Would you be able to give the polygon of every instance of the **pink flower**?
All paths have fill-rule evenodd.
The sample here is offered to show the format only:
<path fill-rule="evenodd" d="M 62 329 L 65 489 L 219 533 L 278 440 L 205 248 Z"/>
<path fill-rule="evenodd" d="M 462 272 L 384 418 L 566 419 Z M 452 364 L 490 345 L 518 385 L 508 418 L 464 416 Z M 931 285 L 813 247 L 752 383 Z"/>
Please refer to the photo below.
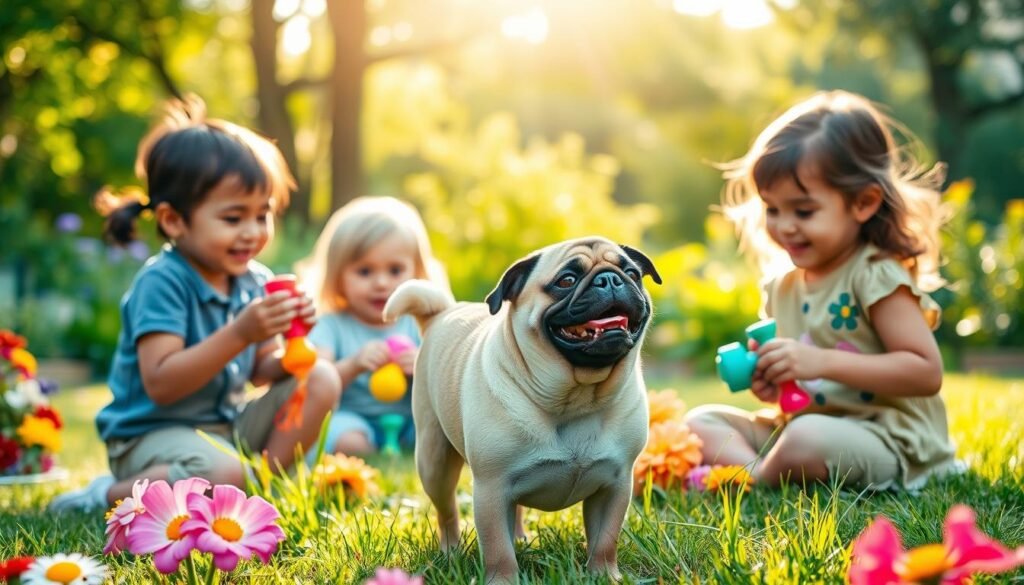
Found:
<path fill-rule="evenodd" d="M 393 569 L 387 569 L 382 567 L 377 569 L 373 578 L 365 582 L 365 585 L 423 585 L 423 580 L 422 576 L 412 576 L 397 568 Z"/>
<path fill-rule="evenodd" d="M 103 550 L 103 554 L 116 554 L 127 548 L 127 534 L 132 523 L 136 517 L 145 513 L 145 508 L 142 501 L 142 497 L 148 488 L 149 480 L 145 479 L 135 482 L 132 489 L 132 496 L 119 501 L 115 505 L 106 515 L 106 528 L 105 532 L 108 538 L 107 542 Z"/>
<path fill-rule="evenodd" d="M 193 518 L 184 523 L 181 531 L 196 535 L 196 549 L 213 554 L 215 566 L 224 571 L 232 571 L 241 559 L 249 559 L 255 552 L 265 564 L 269 561 L 269 557 L 277 548 L 279 542 L 284 539 L 284 533 L 275 523 L 280 514 L 270 503 L 258 496 L 247 497 L 240 489 L 229 485 L 218 485 L 213 488 L 212 500 L 200 494 L 189 494 L 187 502 Z"/>
<path fill-rule="evenodd" d="M 135 555 L 153 553 L 154 566 L 162 573 L 169 574 L 177 571 L 181 561 L 189 555 L 195 544 L 197 536 L 184 529 L 184 525 L 191 517 L 190 509 L 187 503 L 190 497 L 201 497 L 211 484 L 205 479 L 194 477 L 176 482 L 172 488 L 163 480 L 154 481 L 140 498 L 146 514 L 136 515 L 127 536 L 128 549 Z"/>
<path fill-rule="evenodd" d="M 879 517 L 853 542 L 852 561 L 848 576 L 851 585 L 883 585 L 903 583 L 936 582 L 946 585 L 958 585 L 969 582 L 971 575 L 978 573 L 995 574 L 1011 570 L 1024 564 L 1024 545 L 1012 551 L 990 539 L 976 527 L 975 514 L 968 506 L 956 505 L 947 514 L 944 529 L 944 543 L 924 545 L 907 551 L 903 550 L 899 533 L 887 519 Z"/>
<path fill-rule="evenodd" d="M 688 489 L 699 492 L 707 490 L 707 479 L 711 471 L 711 465 L 701 465 L 694 468 L 688 472 L 686 477 Z"/>

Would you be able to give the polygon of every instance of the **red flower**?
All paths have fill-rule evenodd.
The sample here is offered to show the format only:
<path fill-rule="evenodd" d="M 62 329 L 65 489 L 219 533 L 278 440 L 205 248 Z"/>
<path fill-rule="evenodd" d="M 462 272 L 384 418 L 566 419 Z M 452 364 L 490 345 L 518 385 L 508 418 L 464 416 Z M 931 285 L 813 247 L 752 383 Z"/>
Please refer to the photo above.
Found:
<path fill-rule="evenodd" d="M 0 354 L 2 354 L 4 358 L 7 358 L 11 349 L 21 348 L 25 348 L 27 344 L 26 339 L 8 330 L 5 329 L 0 331 Z"/>
<path fill-rule="evenodd" d="M 20 447 L 18 442 L 0 433 L 0 473 L 17 462 L 20 456 Z"/>
<path fill-rule="evenodd" d="M 18 578 L 35 561 L 34 557 L 24 556 L 19 557 L 14 557 L 4 561 L 0 561 L 0 581 L 9 582 L 14 578 Z"/>
<path fill-rule="evenodd" d="M 61 429 L 63 425 L 63 422 L 61 417 L 57 411 L 49 406 L 45 405 L 39 405 L 33 414 L 38 418 L 47 419 L 51 420 L 54 424 L 55 429 Z"/>

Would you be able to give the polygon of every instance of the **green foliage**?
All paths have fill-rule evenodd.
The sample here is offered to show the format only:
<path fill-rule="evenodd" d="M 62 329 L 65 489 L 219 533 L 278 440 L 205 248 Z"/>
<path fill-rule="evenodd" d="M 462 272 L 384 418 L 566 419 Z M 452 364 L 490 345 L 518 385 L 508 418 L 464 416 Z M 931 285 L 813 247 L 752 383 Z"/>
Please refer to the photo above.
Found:
<path fill-rule="evenodd" d="M 655 317 L 647 348 L 656 356 L 674 361 L 688 360 L 701 371 L 711 370 L 714 364 L 713 357 L 718 346 L 740 339 L 745 328 L 757 320 L 761 294 L 752 272 L 737 255 L 737 242 L 727 221 L 719 215 L 711 215 L 705 222 L 706 244 L 690 243 L 670 250 L 653 259 L 663 281 L 663 285 L 650 287 L 655 307 Z"/>
<path fill-rule="evenodd" d="M 657 220 L 657 211 L 649 205 L 624 206 L 612 200 L 611 191 L 619 168 L 616 159 L 606 155 L 587 155 L 582 137 L 569 133 L 552 142 L 534 137 L 523 148 L 516 120 L 506 113 L 487 117 L 475 131 L 457 128 L 431 142 L 423 156 L 437 170 L 410 175 L 405 184 L 409 195 L 421 208 L 426 224 L 431 227 L 434 252 L 446 265 L 456 298 L 481 301 L 497 282 L 505 268 L 535 249 L 572 237 L 599 235 L 624 243 L 639 245 L 645 228 Z"/>
<path fill-rule="evenodd" d="M 960 349 L 966 346 L 1024 346 L 1024 296 L 1021 291 L 1024 274 L 1024 199 L 1010 200 L 1000 223 L 990 226 L 974 218 L 972 211 L 973 182 L 965 181 L 952 184 L 944 196 L 950 208 L 951 219 L 943 234 L 943 253 L 947 260 L 942 273 L 949 282 L 948 289 L 935 294 L 945 308 L 939 338 L 953 348 Z"/>
<path fill-rule="evenodd" d="M 115 349 L 121 325 L 119 306 L 121 297 L 128 288 L 134 275 L 151 252 L 150 245 L 142 241 L 135 242 L 126 248 L 113 247 L 97 239 L 81 235 L 78 229 L 60 229 L 50 226 L 41 226 L 38 230 L 31 229 L 23 232 L 24 238 L 36 251 L 32 262 L 18 265 L 14 274 L 19 286 L 28 293 L 14 299 L 13 310 L 0 313 L 0 327 L 12 328 L 33 341 L 34 351 L 41 357 L 65 356 L 90 360 L 96 373 L 106 372 Z M 72 214 L 66 214 L 61 219 L 82 221 Z"/>
<path fill-rule="evenodd" d="M 1011 547 L 1024 546 L 1024 450 L 1024 424 L 1016 414 L 1024 381 L 950 375 L 944 394 L 948 404 L 951 435 L 971 470 L 963 476 L 929 483 L 920 493 L 854 493 L 827 486 L 773 490 L 757 487 L 740 498 L 675 490 L 631 507 L 617 551 L 625 583 L 842 583 L 850 560 L 850 544 L 872 518 L 885 514 L 899 530 L 907 547 L 941 541 L 943 519 L 953 504 L 964 503 L 976 509 L 980 530 Z M 418 482 L 411 457 L 371 459 L 382 471 L 382 496 L 356 505 L 325 502 L 308 485 L 308 476 L 274 477 L 265 489 L 254 485 L 250 489 L 269 498 L 287 519 L 287 537 L 267 567 L 247 560 L 227 579 L 233 582 L 364 583 L 380 565 L 424 575 L 427 583 L 482 583 L 482 571 L 472 519 L 470 474 L 464 473 L 457 491 L 457 502 L 465 527 L 460 545 L 448 556 L 437 551 L 435 514 Z M 67 486 L 50 484 L 0 489 L 0 560 L 18 554 L 52 554 L 60 551 L 99 554 L 104 540 L 101 514 L 66 514 L 58 520 L 42 511 L 50 498 Z M 526 526 L 532 537 L 516 546 L 523 584 L 562 583 L 609 583 L 606 578 L 587 575 L 581 508 L 554 513 L 526 512 Z M 62 393 L 55 402 L 66 415 L 66 464 L 72 467 L 73 484 L 84 483 L 106 464 L 91 419 L 108 394 L 99 387 Z M 112 581 L 132 585 L 156 581 L 150 561 L 125 554 L 103 558 L 113 571 Z M 687 379 L 672 381 L 690 405 L 712 401 L 727 393 L 715 379 Z M 977 579 L 977 583 L 1019 583 L 1024 571 Z"/>

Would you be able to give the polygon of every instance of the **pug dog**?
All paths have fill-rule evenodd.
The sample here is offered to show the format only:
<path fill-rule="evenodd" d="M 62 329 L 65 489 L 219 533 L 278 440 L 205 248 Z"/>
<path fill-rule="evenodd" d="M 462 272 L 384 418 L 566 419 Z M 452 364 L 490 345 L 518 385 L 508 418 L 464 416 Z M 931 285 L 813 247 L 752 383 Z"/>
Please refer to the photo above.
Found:
<path fill-rule="evenodd" d="M 631 497 L 633 464 L 647 441 L 648 409 L 639 352 L 653 306 L 642 280 L 648 274 L 658 285 L 662 281 L 650 259 L 641 252 L 598 236 L 562 242 L 537 251 L 509 267 L 484 303 L 457 303 L 427 281 L 406 281 L 391 295 L 384 309 L 385 320 L 412 313 L 424 334 L 413 377 L 412 402 L 416 434 L 415 460 L 424 490 L 437 508 L 440 545 L 444 551 L 458 545 L 460 527 L 454 491 L 464 462 L 472 472 L 475 525 L 489 582 L 514 583 L 519 575 L 513 540 L 522 535 L 522 506 L 548 511 L 561 510 L 582 501 L 589 569 L 619 578 L 616 545 Z"/>

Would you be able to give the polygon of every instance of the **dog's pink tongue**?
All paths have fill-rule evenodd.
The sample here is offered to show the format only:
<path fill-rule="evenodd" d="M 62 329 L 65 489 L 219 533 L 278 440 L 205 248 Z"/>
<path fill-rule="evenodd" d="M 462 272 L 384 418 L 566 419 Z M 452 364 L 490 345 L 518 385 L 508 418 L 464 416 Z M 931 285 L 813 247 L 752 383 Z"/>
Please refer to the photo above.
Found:
<path fill-rule="evenodd" d="M 591 320 L 584 325 L 588 328 L 604 330 L 608 329 L 619 328 L 628 329 L 628 317 L 621 315 L 601 319 Z"/>

